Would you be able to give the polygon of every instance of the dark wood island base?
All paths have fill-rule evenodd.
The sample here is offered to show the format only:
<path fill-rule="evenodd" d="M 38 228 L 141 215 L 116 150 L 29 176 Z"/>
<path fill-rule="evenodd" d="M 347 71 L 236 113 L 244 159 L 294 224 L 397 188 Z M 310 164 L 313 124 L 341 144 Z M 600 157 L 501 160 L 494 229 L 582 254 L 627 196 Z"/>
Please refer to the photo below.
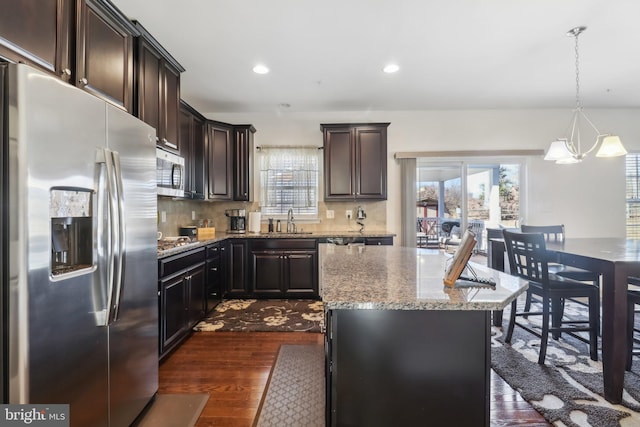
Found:
<path fill-rule="evenodd" d="M 424 425 L 489 426 L 490 362 L 490 316 L 488 311 L 436 310 L 328 310 L 327 317 L 326 348 L 327 376 L 327 426 L 393 426 Z"/>

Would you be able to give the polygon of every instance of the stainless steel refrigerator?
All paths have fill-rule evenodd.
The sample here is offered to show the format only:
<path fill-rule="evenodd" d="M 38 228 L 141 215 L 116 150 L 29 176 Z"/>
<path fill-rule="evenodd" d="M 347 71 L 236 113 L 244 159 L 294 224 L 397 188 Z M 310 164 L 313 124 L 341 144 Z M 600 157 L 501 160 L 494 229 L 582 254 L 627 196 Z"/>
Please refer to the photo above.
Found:
<path fill-rule="evenodd" d="M 0 69 L 0 129 L 2 138 L 0 186 L 2 201 L 0 237 L 1 314 L 2 398 L 3 403 L 69 403 L 71 426 L 129 426 L 154 396 L 158 386 L 158 317 L 157 292 L 155 130 L 129 114 L 52 76 L 20 64 L 1 64 Z"/>

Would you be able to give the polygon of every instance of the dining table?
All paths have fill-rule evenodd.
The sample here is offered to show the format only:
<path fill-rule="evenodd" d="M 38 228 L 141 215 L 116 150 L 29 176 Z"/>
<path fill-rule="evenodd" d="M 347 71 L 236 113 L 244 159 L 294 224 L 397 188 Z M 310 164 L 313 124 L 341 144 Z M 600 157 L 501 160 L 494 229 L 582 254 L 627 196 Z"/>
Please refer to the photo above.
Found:
<path fill-rule="evenodd" d="M 612 238 L 597 237 L 593 238 L 568 238 L 560 242 L 546 242 L 546 248 L 551 254 L 551 259 L 562 264 L 601 273 L 602 339 L 602 353 L 604 396 L 610 403 L 620 403 L 622 399 L 627 347 L 626 336 L 628 276 L 640 276 L 640 240 L 621 238 Z M 489 252 L 488 263 L 490 267 L 504 271 L 504 240 L 497 237 L 489 238 Z M 494 313 L 494 325 L 501 321 L 501 313 Z"/>

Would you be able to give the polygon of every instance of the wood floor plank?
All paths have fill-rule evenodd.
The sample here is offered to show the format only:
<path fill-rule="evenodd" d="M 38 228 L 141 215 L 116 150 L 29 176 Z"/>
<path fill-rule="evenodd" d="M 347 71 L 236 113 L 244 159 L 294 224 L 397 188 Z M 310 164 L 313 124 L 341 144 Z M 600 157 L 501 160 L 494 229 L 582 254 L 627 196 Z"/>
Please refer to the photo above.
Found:
<path fill-rule="evenodd" d="M 250 427 L 256 414 L 272 367 L 275 362 L 279 347 L 283 344 L 323 344 L 324 338 L 322 334 L 303 332 L 196 332 L 160 364 L 159 393 L 209 393 L 210 397 L 195 427 Z M 491 382 L 490 414 L 492 427 L 526 426 L 534 427 L 551 426 L 521 396 L 492 371 Z"/>

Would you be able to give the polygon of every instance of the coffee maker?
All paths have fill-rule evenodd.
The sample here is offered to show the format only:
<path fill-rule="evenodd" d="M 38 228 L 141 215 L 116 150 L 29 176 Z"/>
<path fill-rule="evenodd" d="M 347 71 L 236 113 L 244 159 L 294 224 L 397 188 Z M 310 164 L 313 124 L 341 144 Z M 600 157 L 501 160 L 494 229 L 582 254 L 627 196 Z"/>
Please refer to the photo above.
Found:
<path fill-rule="evenodd" d="M 229 209 L 225 210 L 225 214 L 229 219 L 229 224 L 228 228 L 227 233 L 242 234 L 246 232 L 246 209 Z"/>

